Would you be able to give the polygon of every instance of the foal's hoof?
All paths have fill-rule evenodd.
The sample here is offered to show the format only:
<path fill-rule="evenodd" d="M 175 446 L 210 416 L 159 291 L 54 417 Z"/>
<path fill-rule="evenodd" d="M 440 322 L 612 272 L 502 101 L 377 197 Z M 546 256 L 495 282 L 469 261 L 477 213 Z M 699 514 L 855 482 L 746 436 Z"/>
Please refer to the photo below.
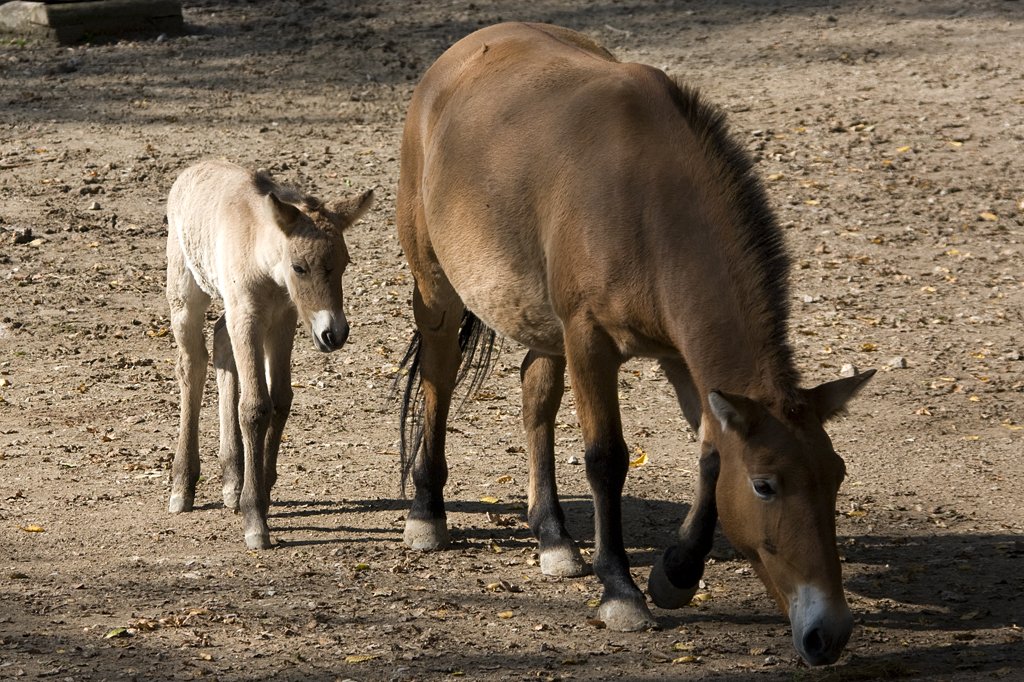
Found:
<path fill-rule="evenodd" d="M 558 577 L 577 577 L 589 574 L 591 568 L 583 559 L 578 547 L 572 544 L 545 549 L 540 551 L 540 565 L 543 575 Z"/>
<path fill-rule="evenodd" d="M 423 551 L 437 550 L 446 547 L 451 542 L 445 519 L 422 520 L 418 519 L 407 519 L 404 531 L 404 542 L 410 548 Z"/>
<path fill-rule="evenodd" d="M 168 509 L 170 513 L 180 513 L 192 511 L 194 503 L 194 498 L 191 496 L 179 494 L 172 494 L 170 498 Z"/>
<path fill-rule="evenodd" d="M 663 556 L 659 556 L 651 571 L 648 582 L 648 592 L 657 606 L 667 609 L 676 609 L 681 608 L 689 604 L 697 591 L 699 583 L 687 588 L 679 588 L 671 582 L 665 570 Z"/>
<path fill-rule="evenodd" d="M 609 630 L 625 632 L 631 632 L 652 629 L 658 625 L 641 596 L 636 599 L 624 599 L 610 600 L 602 603 L 599 609 L 599 617 Z"/>

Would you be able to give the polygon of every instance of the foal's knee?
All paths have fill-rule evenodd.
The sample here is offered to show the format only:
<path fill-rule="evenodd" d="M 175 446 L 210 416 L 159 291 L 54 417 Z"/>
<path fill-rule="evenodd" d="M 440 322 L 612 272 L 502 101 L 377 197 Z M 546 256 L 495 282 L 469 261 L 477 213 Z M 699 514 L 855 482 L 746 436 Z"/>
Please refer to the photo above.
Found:
<path fill-rule="evenodd" d="M 243 395 L 239 402 L 238 411 L 240 426 L 245 430 L 264 430 L 269 422 L 274 406 L 269 396 L 250 397 Z"/>

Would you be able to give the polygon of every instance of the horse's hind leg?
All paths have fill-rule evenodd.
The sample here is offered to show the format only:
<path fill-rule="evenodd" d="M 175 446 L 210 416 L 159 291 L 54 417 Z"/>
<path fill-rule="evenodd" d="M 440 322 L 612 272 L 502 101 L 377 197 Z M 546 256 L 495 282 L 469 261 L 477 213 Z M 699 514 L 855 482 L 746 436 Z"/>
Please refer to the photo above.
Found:
<path fill-rule="evenodd" d="M 272 408 L 270 424 L 268 429 L 264 461 L 264 485 L 267 503 L 269 503 L 271 490 L 276 482 L 277 476 L 277 460 L 284 428 L 289 415 L 293 399 L 293 390 L 291 384 L 291 361 L 297 316 L 293 310 L 282 315 L 267 335 L 267 356 L 269 379 L 269 386 Z"/>
<path fill-rule="evenodd" d="M 446 546 L 449 542 L 443 494 L 448 472 L 445 454 L 446 424 L 461 357 L 458 336 L 463 308 L 462 302 L 447 283 L 439 294 L 436 288 L 428 299 L 422 295 L 419 281 L 414 292 L 414 313 L 421 340 L 419 362 L 423 403 L 423 445 L 414 455 L 415 459 L 412 470 L 415 494 L 405 525 L 404 541 L 411 549 L 432 550 Z"/>
<path fill-rule="evenodd" d="M 564 514 L 558 500 L 554 456 L 554 424 L 564 391 L 564 375 L 566 362 L 564 357 L 547 355 L 531 350 L 524 359 L 521 369 L 523 397 L 523 421 L 530 453 L 528 515 L 531 532 L 538 539 L 541 571 L 547 575 L 567 577 L 585 575 L 588 569 L 575 543 L 565 528 Z"/>
<path fill-rule="evenodd" d="M 243 470 L 244 460 L 242 438 L 238 417 L 239 389 L 238 376 L 225 319 L 223 314 L 214 325 L 214 365 L 216 372 L 219 402 L 220 436 L 219 458 L 222 471 L 222 493 L 225 506 L 232 510 L 238 510 L 243 480 Z"/>
<path fill-rule="evenodd" d="M 717 518 L 716 491 L 719 468 L 719 453 L 701 443 L 702 449 L 695 500 L 678 532 L 677 543 L 667 548 L 652 567 L 648 583 L 648 591 L 655 604 L 663 608 L 680 608 L 688 604 L 697 590 L 704 571 L 706 555 L 711 551 Z M 666 374 L 675 389 L 680 405 L 688 422 L 698 433 L 701 422 L 701 401 L 687 369 L 681 360 L 671 359 L 660 362 Z"/>
<path fill-rule="evenodd" d="M 180 422 L 178 443 L 172 466 L 169 512 L 176 513 L 190 511 L 194 506 L 195 489 L 200 473 L 198 422 L 209 356 L 205 343 L 204 331 L 205 313 L 211 298 L 201 290 L 188 270 L 176 241 L 171 240 L 168 247 L 167 295 L 170 311 L 171 328 L 178 347 L 176 371 L 180 389 Z"/>
<path fill-rule="evenodd" d="M 599 615 L 609 629 L 620 631 L 634 631 L 654 626 L 655 622 L 646 604 L 646 600 L 632 579 L 623 539 L 621 496 L 628 468 L 628 452 L 623 438 L 617 393 L 618 372 L 622 359 L 612 339 L 588 319 L 574 319 L 567 324 L 565 334 L 567 360 L 580 423 L 586 447 L 586 471 L 594 499 L 596 550 L 594 561 L 594 571 L 604 588 Z"/>

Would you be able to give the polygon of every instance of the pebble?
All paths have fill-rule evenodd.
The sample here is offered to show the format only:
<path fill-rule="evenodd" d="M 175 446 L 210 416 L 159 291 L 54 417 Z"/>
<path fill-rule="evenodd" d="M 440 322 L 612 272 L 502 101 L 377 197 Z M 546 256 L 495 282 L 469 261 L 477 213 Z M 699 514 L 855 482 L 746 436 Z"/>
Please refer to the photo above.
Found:
<path fill-rule="evenodd" d="M 888 363 L 888 366 L 895 369 L 903 369 L 908 367 L 907 359 L 901 356 L 897 356 L 890 359 Z"/>
<path fill-rule="evenodd" d="M 843 364 L 840 370 L 840 376 L 845 377 L 850 377 L 854 376 L 858 374 L 858 370 L 854 365 L 850 364 Z"/>
<path fill-rule="evenodd" d="M 88 207 L 88 210 L 93 210 L 91 211 L 100 210 L 101 208 L 100 203 L 96 201 L 92 201 Z"/>
<path fill-rule="evenodd" d="M 1022 356 L 1021 352 L 1015 350 L 1008 353 L 1004 356 L 1004 359 L 1012 361 L 1020 361 L 1024 356 Z"/>
<path fill-rule="evenodd" d="M 571 465 L 579 465 L 581 462 L 580 458 L 574 455 L 567 458 L 566 462 Z"/>

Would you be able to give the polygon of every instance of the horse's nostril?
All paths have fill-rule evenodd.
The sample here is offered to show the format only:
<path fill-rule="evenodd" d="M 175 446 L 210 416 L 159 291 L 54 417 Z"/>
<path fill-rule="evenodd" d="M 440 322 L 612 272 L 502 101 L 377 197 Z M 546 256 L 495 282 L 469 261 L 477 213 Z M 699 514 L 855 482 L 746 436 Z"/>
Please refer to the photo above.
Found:
<path fill-rule="evenodd" d="M 820 628 L 815 628 L 804 634 L 803 643 L 804 650 L 810 657 L 817 657 L 822 655 L 825 651 L 826 647 L 826 643 Z"/>
<path fill-rule="evenodd" d="M 324 345 L 329 348 L 333 348 L 337 347 L 336 339 L 332 331 L 329 329 L 324 331 L 321 335 L 321 339 Z"/>

